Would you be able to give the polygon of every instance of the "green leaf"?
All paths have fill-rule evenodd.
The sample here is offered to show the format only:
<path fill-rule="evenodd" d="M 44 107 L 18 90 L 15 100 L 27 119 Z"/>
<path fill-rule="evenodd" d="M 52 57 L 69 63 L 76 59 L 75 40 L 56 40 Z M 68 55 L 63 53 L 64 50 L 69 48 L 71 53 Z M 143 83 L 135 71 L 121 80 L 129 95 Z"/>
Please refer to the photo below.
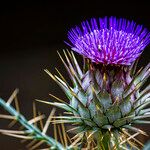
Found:
<path fill-rule="evenodd" d="M 115 80 L 112 85 L 111 90 L 111 94 L 115 100 L 115 98 L 119 98 L 119 100 L 122 99 L 122 95 L 124 90 L 124 82 L 119 80 Z"/>
<path fill-rule="evenodd" d="M 128 116 L 117 120 L 112 124 L 116 127 L 120 127 L 126 124 L 127 124 L 133 120 L 134 116 L 135 115 L 130 115 L 132 116 Z"/>
<path fill-rule="evenodd" d="M 81 117 L 84 118 L 90 119 L 90 114 L 88 109 L 79 104 L 78 107 L 78 111 Z"/>
<path fill-rule="evenodd" d="M 108 92 L 106 91 L 102 91 L 98 93 L 97 96 L 98 99 L 100 103 L 103 107 L 104 111 L 106 111 L 111 105 L 112 107 L 112 101 L 110 96 Z"/>
<path fill-rule="evenodd" d="M 93 121 L 100 127 L 104 125 L 108 124 L 108 120 L 107 117 L 102 114 L 98 113 L 93 117 Z"/>
<path fill-rule="evenodd" d="M 105 129 L 110 130 L 115 127 L 112 125 L 105 125 L 101 127 L 103 128 L 101 129 Z"/>
<path fill-rule="evenodd" d="M 110 123 L 112 123 L 117 120 L 121 118 L 121 113 L 119 107 L 115 105 L 116 106 L 113 106 L 106 111 L 106 115 L 108 118 Z"/>
<path fill-rule="evenodd" d="M 85 94 L 86 93 L 84 93 L 79 90 L 77 93 L 77 96 L 84 106 L 88 105 L 87 104 L 87 98 Z"/>
<path fill-rule="evenodd" d="M 91 117 L 93 118 L 95 115 L 97 110 L 96 105 L 94 101 L 95 100 L 92 100 L 89 105 L 88 108 L 90 112 Z"/>
<path fill-rule="evenodd" d="M 76 111 L 78 107 L 78 101 L 74 96 L 70 102 L 70 104 Z"/>
<path fill-rule="evenodd" d="M 119 106 L 120 109 L 123 116 L 124 116 L 131 112 L 132 108 L 132 105 L 129 99 L 122 101 L 120 105 Z"/>
<path fill-rule="evenodd" d="M 133 122 L 133 123 L 138 124 L 150 124 L 150 121 L 144 120 L 136 120 L 134 121 Z"/>

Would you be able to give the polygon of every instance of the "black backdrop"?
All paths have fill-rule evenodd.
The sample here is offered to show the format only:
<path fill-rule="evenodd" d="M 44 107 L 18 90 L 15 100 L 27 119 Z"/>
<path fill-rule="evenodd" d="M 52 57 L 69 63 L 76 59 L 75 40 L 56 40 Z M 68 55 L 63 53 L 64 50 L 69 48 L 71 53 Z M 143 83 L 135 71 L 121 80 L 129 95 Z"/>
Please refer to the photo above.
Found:
<path fill-rule="evenodd" d="M 53 82 L 43 70 L 43 69 L 47 68 L 54 73 L 54 66 L 58 67 L 61 72 L 66 76 L 63 66 L 57 55 L 57 49 L 61 52 L 63 48 L 68 48 L 63 41 L 67 39 L 67 30 L 74 25 L 79 23 L 83 20 L 93 17 L 115 16 L 120 17 L 124 17 L 131 20 L 132 19 L 138 23 L 142 24 L 150 30 L 150 5 L 143 1 L 136 2 L 128 1 L 110 2 L 105 0 L 93 1 L 70 1 L 28 2 L 6 2 L 0 5 L 0 69 L 0 96 L 6 100 L 7 100 L 15 88 L 20 88 L 19 97 L 20 108 L 22 112 L 28 119 L 32 119 L 32 103 L 36 98 L 46 100 L 51 98 L 47 95 L 50 92 L 57 95 L 59 94 L 59 97 L 65 98 L 58 86 Z M 19 140 L 2 135 L 0 135 L 0 150 L 24 150 L 24 144 L 20 144 Z M 144 52 L 141 59 L 140 65 L 146 65 L 149 61 L 150 47 L 147 47 Z M 47 115 L 50 110 L 49 106 L 42 104 L 36 104 L 39 110 Z M 0 120 L 0 128 L 7 128 L 6 125 L 10 122 Z M 53 131 L 49 129 L 48 134 L 49 134 Z M 0 108 L 0 112 L 4 112 L 2 108 Z M 149 130 L 147 126 L 146 130 Z"/>

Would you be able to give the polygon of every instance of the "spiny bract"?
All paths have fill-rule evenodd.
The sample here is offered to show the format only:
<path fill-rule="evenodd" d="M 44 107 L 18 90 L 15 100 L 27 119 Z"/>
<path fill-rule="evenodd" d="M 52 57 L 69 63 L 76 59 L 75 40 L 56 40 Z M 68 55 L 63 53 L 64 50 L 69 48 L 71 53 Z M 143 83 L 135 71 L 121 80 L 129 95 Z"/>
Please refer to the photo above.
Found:
<path fill-rule="evenodd" d="M 138 123 L 146 124 L 150 122 L 143 119 L 150 117 L 150 109 L 146 108 L 150 103 L 150 85 L 145 88 L 143 86 L 150 74 L 150 63 L 144 69 L 136 70 L 137 63 L 137 59 L 140 55 L 145 47 L 150 43 L 150 33 L 140 25 L 136 25 L 133 21 L 129 21 L 125 19 L 116 19 L 116 17 L 112 17 L 99 18 L 99 22 L 92 18 L 90 24 L 88 21 L 82 22 L 81 27 L 72 28 L 68 33 L 68 37 L 72 44 L 70 45 L 72 49 L 83 56 L 84 60 L 84 66 L 81 70 L 73 53 L 67 52 L 64 51 L 66 62 L 60 55 L 60 57 L 70 76 L 73 85 L 71 87 L 58 70 L 60 77 L 54 76 L 47 71 L 52 78 L 58 83 L 70 100 L 69 104 L 65 103 L 52 103 L 52 104 L 64 109 L 71 114 L 66 116 L 61 116 L 61 120 L 57 120 L 56 122 L 63 122 L 76 124 L 78 133 L 75 137 L 78 137 L 77 140 L 81 140 L 80 147 L 85 147 L 88 149 L 93 149 L 93 148 L 105 150 L 110 149 L 121 149 L 126 146 L 127 143 L 134 148 L 139 149 L 128 139 L 132 139 L 140 133 L 145 134 L 141 130 L 131 125 Z M 127 131 L 127 129 L 137 132 L 131 136 Z M 135 142 L 142 145 L 140 141 L 134 139 Z"/>
<path fill-rule="evenodd" d="M 104 136 L 108 136 L 110 138 L 116 137 L 118 143 L 120 143 L 127 138 L 128 133 L 125 129 L 133 130 L 138 133 L 145 133 L 140 130 L 132 126 L 132 124 L 142 123 L 145 124 L 150 123 L 150 122 L 143 119 L 150 117 L 150 109 L 145 108 L 150 102 L 150 85 L 142 90 L 143 85 L 148 78 L 150 73 L 150 63 L 143 69 L 136 71 L 137 62 L 133 63 L 131 67 L 120 66 L 102 65 L 98 65 L 94 63 L 87 59 L 84 60 L 85 65 L 83 71 L 80 67 L 77 62 L 73 53 L 68 52 L 64 52 L 67 62 L 67 64 L 61 56 L 60 56 L 70 76 L 73 86 L 69 85 L 60 73 L 59 74 L 61 78 L 54 76 L 46 70 L 49 75 L 58 83 L 65 93 L 71 102 L 68 105 L 66 102 L 60 103 L 55 102 L 50 104 L 60 107 L 64 109 L 71 114 L 66 116 L 61 116 L 61 120 L 55 121 L 58 123 L 63 122 L 68 123 L 72 123 L 77 125 L 77 130 L 80 135 L 83 138 L 85 134 L 93 134 L 93 139 L 99 133 L 103 134 L 101 140 L 96 138 L 98 143 L 103 139 L 105 139 Z M 113 141 L 108 139 L 108 143 L 105 149 L 108 149 L 108 145 L 113 147 L 117 143 Z"/>

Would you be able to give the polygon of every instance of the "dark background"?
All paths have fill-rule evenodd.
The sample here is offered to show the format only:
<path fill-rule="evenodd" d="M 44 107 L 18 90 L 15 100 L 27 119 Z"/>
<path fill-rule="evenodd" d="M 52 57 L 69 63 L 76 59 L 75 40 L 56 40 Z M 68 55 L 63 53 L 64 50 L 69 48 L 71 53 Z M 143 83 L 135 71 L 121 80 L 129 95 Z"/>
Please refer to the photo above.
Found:
<path fill-rule="evenodd" d="M 130 1 L 110 2 L 105 0 L 93 1 L 73 1 L 69 1 L 29 2 L 6 2 L 0 5 L 0 97 L 7 100 L 16 87 L 20 90 L 18 97 L 21 111 L 28 119 L 32 119 L 32 103 L 36 98 L 46 100 L 51 98 L 47 95 L 50 92 L 60 97 L 64 98 L 63 94 L 59 88 L 49 77 L 43 70 L 47 68 L 54 73 L 54 67 L 58 67 L 61 72 L 66 76 L 63 66 L 57 54 L 58 49 L 60 53 L 64 48 L 68 48 L 63 41 L 67 39 L 67 30 L 74 25 L 79 24 L 83 20 L 88 19 L 91 17 L 97 17 L 112 16 L 123 17 L 131 20 L 132 19 L 138 23 L 142 24 L 150 30 L 150 5 L 144 1 L 134 2 Z M 20 140 L 2 135 L 0 135 L 0 150 L 24 150 L 24 144 L 20 144 Z M 140 65 L 146 65 L 149 61 L 150 47 L 147 47 L 144 52 L 141 58 Z M 37 104 L 38 109 L 43 113 L 48 114 L 50 110 L 50 107 L 44 104 Z M 0 128 L 6 128 L 7 122 L 0 120 Z M 1 107 L 0 112 L 4 112 Z M 149 131 L 148 126 L 145 131 Z M 49 134 L 52 131 L 48 131 Z"/>

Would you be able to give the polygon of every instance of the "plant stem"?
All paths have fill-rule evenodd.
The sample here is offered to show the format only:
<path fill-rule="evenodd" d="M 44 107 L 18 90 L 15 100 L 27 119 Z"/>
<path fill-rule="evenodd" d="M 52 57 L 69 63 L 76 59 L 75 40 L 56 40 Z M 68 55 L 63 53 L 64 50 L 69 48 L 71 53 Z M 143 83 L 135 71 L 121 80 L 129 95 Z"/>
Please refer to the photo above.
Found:
<path fill-rule="evenodd" d="M 65 150 L 64 146 L 60 143 L 51 137 L 50 137 L 43 133 L 36 127 L 33 124 L 29 124 L 27 119 L 21 114 L 14 109 L 10 104 L 5 102 L 4 100 L 0 98 L 0 106 L 1 106 L 13 116 L 15 116 L 17 121 L 29 131 L 30 131 L 30 133 L 34 134 L 34 135 L 33 139 L 42 140 L 43 140 L 49 145 L 52 147 L 53 147 L 58 150 Z"/>

